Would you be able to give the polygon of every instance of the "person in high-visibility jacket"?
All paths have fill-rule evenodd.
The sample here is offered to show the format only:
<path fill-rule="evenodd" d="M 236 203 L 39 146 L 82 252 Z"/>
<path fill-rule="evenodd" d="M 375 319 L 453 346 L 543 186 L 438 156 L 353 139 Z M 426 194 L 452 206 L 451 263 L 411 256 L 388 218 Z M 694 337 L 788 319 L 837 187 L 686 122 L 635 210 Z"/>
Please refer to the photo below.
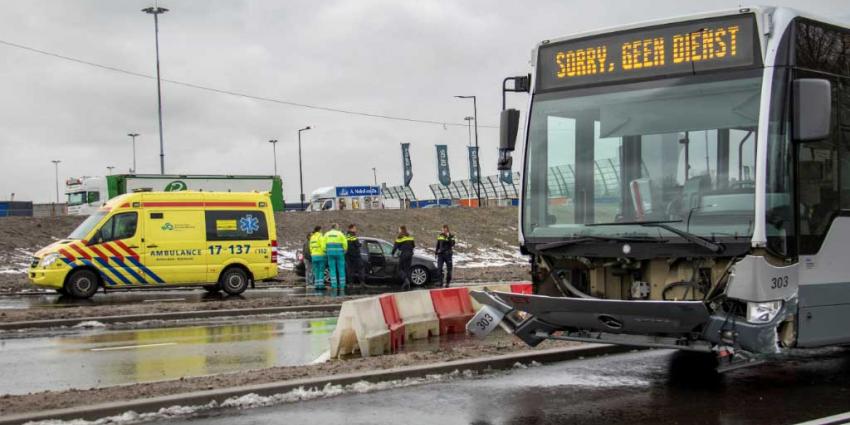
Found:
<path fill-rule="evenodd" d="M 324 240 L 329 270 L 331 289 L 344 289 L 346 281 L 345 266 L 345 254 L 348 245 L 346 237 L 339 229 L 338 224 L 333 224 L 331 228 L 324 236 Z"/>
<path fill-rule="evenodd" d="M 309 238 L 309 251 L 311 260 L 313 281 L 315 288 L 319 290 L 324 289 L 324 270 L 327 265 L 325 241 L 321 226 L 315 226 L 312 233 Z"/>
<path fill-rule="evenodd" d="M 396 255 L 397 251 L 399 254 L 399 277 L 402 282 L 402 290 L 409 290 L 411 285 L 410 276 L 412 261 L 415 245 L 414 239 L 409 233 L 405 225 L 399 226 L 399 231 L 392 250 L 392 255 Z"/>

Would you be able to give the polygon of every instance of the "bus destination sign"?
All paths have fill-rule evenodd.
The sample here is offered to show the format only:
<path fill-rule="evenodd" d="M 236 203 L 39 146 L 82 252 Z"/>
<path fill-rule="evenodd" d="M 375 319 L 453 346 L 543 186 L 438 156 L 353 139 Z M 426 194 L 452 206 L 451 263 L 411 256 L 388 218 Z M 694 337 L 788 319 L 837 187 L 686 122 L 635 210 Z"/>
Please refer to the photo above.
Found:
<path fill-rule="evenodd" d="M 707 19 L 667 25 L 544 45 L 540 47 L 538 57 L 539 63 L 537 89 L 542 90 L 564 88 L 637 79 L 679 75 L 711 70 L 745 67 L 759 64 L 754 17 L 751 13 L 727 17 Z"/>

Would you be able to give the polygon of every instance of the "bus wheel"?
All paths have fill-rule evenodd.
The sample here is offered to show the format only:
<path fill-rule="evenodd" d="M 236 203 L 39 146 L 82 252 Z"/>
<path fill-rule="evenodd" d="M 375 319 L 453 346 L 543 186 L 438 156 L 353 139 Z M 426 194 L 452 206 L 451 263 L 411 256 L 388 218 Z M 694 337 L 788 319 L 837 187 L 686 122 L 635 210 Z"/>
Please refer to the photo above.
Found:
<path fill-rule="evenodd" d="M 217 293 L 222 290 L 219 284 L 215 284 L 213 285 L 204 285 L 203 287 L 207 292 L 212 293 Z"/>
<path fill-rule="evenodd" d="M 87 299 L 93 296 L 96 292 L 98 288 L 98 279 L 96 274 L 90 270 L 80 270 L 73 273 L 66 282 L 64 288 L 67 293 L 75 298 L 83 299 Z"/>
<path fill-rule="evenodd" d="M 245 271 L 238 267 L 234 267 L 226 270 L 221 276 L 218 284 L 228 295 L 238 295 L 245 291 L 249 284 L 249 280 Z"/>

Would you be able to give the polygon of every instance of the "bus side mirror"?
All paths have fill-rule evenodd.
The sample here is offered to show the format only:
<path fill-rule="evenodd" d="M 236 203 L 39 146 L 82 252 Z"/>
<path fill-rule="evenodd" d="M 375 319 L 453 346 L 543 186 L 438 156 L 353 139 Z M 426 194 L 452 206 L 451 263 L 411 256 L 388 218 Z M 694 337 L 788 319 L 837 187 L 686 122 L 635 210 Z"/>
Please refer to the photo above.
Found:
<path fill-rule="evenodd" d="M 821 79 L 804 78 L 794 80 L 792 84 L 793 119 L 793 140 L 800 142 L 813 141 L 826 139 L 830 134 L 830 122 L 832 113 L 831 84 L 829 80 Z"/>
<path fill-rule="evenodd" d="M 511 169 L 512 163 L 511 153 L 515 150 L 516 141 L 519 125 L 519 111 L 515 109 L 507 109 L 500 112 L 500 137 L 499 152 L 498 169 L 502 171 Z"/>

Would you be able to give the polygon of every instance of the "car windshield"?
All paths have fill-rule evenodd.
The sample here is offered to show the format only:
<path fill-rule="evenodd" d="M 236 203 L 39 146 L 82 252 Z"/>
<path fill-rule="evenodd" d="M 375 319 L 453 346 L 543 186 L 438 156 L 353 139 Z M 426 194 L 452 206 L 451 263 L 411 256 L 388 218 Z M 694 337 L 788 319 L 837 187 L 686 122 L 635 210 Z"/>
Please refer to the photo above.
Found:
<path fill-rule="evenodd" d="M 68 237 L 68 239 L 82 239 L 88 235 L 96 226 L 103 218 L 108 212 L 106 211 L 99 211 L 86 218 Z"/>
<path fill-rule="evenodd" d="M 677 237 L 674 233 L 659 227 L 640 226 L 640 222 L 665 222 L 674 227 L 703 237 L 748 236 L 752 231 L 754 203 L 755 151 L 761 82 L 761 78 L 740 78 L 681 85 L 611 91 L 584 96 L 574 96 L 562 93 L 537 94 L 533 103 L 528 142 L 523 224 L 526 237 L 575 237 L 584 235 Z"/>

